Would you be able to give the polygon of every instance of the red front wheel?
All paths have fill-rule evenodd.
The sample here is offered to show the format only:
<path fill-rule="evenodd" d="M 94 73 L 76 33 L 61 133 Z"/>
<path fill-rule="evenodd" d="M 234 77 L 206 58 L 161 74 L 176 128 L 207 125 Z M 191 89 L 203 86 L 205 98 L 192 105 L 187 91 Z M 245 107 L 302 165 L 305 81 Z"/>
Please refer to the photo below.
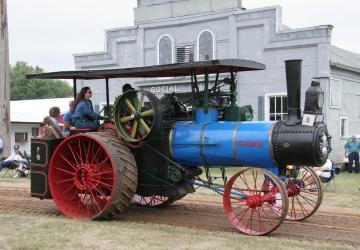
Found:
<path fill-rule="evenodd" d="M 133 197 L 137 186 L 137 173 L 135 160 L 129 149 L 120 141 L 114 137 L 104 133 L 87 133 L 85 134 L 79 134 L 66 138 L 57 148 L 52 157 L 49 172 L 49 185 L 54 201 L 63 214 L 76 219 L 89 219 L 110 218 L 123 211 L 131 202 L 131 197 Z"/>
<path fill-rule="evenodd" d="M 265 235 L 275 230 L 282 223 L 286 216 L 288 208 L 288 199 L 285 188 L 279 179 L 269 171 L 263 169 L 253 168 L 245 168 L 234 175 L 227 183 L 224 191 L 223 200 L 223 204 L 225 212 L 231 224 L 238 230 L 243 233 L 250 235 Z"/>
<path fill-rule="evenodd" d="M 319 178 L 312 168 L 305 166 L 292 166 L 287 168 L 287 177 L 285 181 L 289 199 L 289 205 L 288 214 L 286 218 L 288 220 L 292 220 L 297 221 L 305 219 L 309 217 L 315 213 L 322 203 L 323 193 L 321 182 Z"/>

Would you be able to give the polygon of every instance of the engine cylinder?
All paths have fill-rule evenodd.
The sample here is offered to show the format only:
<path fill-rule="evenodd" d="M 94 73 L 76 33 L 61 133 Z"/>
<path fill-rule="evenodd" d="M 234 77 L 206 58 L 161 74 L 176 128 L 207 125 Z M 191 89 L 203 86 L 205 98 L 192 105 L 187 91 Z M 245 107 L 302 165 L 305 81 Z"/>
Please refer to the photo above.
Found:
<path fill-rule="evenodd" d="M 206 165 L 211 166 L 250 166 L 266 168 L 274 168 L 274 164 L 272 150 L 272 145 L 270 139 L 273 123 L 265 122 L 213 122 L 207 123 L 185 122 L 177 122 L 174 129 L 170 132 L 170 151 L 173 159 L 186 167 Z"/>

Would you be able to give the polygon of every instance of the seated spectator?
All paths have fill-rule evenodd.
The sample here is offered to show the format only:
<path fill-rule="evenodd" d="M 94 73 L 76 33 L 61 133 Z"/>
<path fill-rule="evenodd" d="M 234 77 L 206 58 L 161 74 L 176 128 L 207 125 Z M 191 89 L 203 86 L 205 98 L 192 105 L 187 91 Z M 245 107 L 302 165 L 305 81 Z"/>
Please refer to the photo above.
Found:
<path fill-rule="evenodd" d="M 59 118 L 60 114 L 60 108 L 55 106 L 53 107 L 51 107 L 49 111 L 49 116 L 53 123 L 56 127 L 56 128 L 60 130 L 59 123 L 58 125 L 58 121 L 57 119 Z"/>
<path fill-rule="evenodd" d="M 18 167 L 20 162 L 27 162 L 22 153 L 20 152 L 19 147 L 20 146 L 16 145 L 14 147 L 14 152 L 7 158 L 2 162 L 0 164 L 0 171 L 4 168 L 14 169 Z"/>
<path fill-rule="evenodd" d="M 55 120 L 55 123 L 53 118 L 52 120 L 51 118 L 52 117 L 46 116 L 43 121 L 43 127 L 45 131 L 45 133 L 43 137 L 47 139 L 56 139 L 63 138 L 60 128 Z"/>
<path fill-rule="evenodd" d="M 70 130 L 70 128 L 74 126 L 71 121 L 73 115 L 75 110 L 75 103 L 72 99 L 69 103 L 69 108 L 68 112 L 65 113 L 63 117 L 64 127 L 64 128 L 63 132 L 67 134 Z"/>
<path fill-rule="evenodd" d="M 73 125 L 74 124 L 76 128 L 83 128 L 94 129 L 98 128 L 98 125 L 96 121 L 100 118 L 98 114 L 94 112 L 94 111 L 91 100 L 90 99 L 92 96 L 92 92 L 90 88 L 88 87 L 83 87 L 80 92 L 79 92 L 75 101 L 75 110 L 71 120 Z"/>
<path fill-rule="evenodd" d="M 330 159 L 327 159 L 327 160 L 323 166 L 319 167 L 313 167 L 313 169 L 319 177 L 321 177 L 325 180 L 331 177 L 331 170 L 333 169 L 333 165 Z"/>

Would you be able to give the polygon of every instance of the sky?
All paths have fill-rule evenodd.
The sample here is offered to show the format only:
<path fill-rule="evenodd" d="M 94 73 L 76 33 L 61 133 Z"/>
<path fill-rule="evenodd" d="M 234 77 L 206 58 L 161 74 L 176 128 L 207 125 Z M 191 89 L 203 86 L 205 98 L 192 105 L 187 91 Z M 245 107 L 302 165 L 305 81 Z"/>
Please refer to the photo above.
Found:
<path fill-rule="evenodd" d="M 17 61 L 24 61 L 33 66 L 40 66 L 46 71 L 71 70 L 75 68 L 72 54 L 77 53 L 99 51 L 103 51 L 105 42 L 105 30 L 108 29 L 133 25 L 133 9 L 136 5 L 137 0 L 57 0 L 7 0 L 8 10 L 10 63 L 12 65 Z M 360 0 L 354 0 L 243 0 L 243 6 L 248 9 L 278 5 L 282 6 L 283 24 L 293 28 L 300 28 L 328 24 L 334 25 L 331 44 L 360 54 Z"/>

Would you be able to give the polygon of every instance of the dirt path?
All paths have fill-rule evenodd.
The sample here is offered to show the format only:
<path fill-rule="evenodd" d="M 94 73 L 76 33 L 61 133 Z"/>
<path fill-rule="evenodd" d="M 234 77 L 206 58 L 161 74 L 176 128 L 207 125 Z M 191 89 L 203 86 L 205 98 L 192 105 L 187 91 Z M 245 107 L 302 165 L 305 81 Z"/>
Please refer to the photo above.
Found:
<path fill-rule="evenodd" d="M 143 208 L 133 207 L 120 217 L 121 220 L 134 222 L 164 224 L 193 228 L 197 228 L 214 231 L 221 231 L 236 232 L 223 212 L 222 201 L 220 196 L 207 196 L 195 193 L 186 197 L 165 209 L 147 208 Z M 360 246 L 360 210 L 354 209 L 347 209 L 328 207 L 321 207 L 318 212 L 311 217 L 304 221 L 300 222 L 285 221 L 270 237 L 275 237 L 311 241 L 344 243 L 356 247 Z M 4 212 L 27 213 L 37 215 L 47 215 L 58 216 L 62 215 L 51 200 L 40 200 L 36 198 L 31 198 L 29 189 L 24 187 L 7 187 L 0 184 L 0 211 Z"/>

